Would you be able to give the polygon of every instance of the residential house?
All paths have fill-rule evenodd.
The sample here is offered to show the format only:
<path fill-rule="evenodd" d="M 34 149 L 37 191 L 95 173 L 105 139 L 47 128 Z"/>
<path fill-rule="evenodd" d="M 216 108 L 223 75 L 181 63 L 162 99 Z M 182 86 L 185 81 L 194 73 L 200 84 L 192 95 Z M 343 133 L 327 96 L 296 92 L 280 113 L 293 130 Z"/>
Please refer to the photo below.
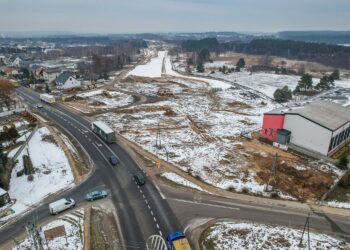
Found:
<path fill-rule="evenodd" d="M 57 77 L 56 82 L 57 89 L 65 89 L 80 88 L 81 86 L 81 81 L 77 80 L 72 72 L 68 71 L 64 71 L 66 72 L 63 72 Z"/>
<path fill-rule="evenodd" d="M 50 83 L 54 82 L 61 72 L 61 69 L 59 68 L 46 68 L 45 70 L 44 68 L 42 75 L 43 73 L 43 78 L 45 82 Z"/>
<path fill-rule="evenodd" d="M 19 57 L 17 57 L 12 61 L 11 66 L 16 67 L 20 67 L 21 62 L 24 61 Z"/>
<path fill-rule="evenodd" d="M 6 67 L 5 69 L 4 67 L 3 73 L 4 71 L 5 75 L 9 77 L 10 76 L 15 76 L 19 74 L 18 70 L 17 70 L 14 68 L 10 67 Z"/>

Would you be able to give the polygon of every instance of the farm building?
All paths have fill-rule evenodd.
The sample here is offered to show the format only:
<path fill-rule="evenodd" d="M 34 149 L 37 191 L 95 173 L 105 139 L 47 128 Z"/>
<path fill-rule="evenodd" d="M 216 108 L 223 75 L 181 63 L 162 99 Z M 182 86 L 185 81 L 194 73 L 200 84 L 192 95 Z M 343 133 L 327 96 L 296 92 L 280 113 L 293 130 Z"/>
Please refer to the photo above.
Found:
<path fill-rule="evenodd" d="M 319 153 L 325 156 L 330 156 L 343 146 L 350 142 L 350 108 L 328 101 L 317 101 L 300 107 L 286 108 L 281 108 L 273 110 L 264 114 L 261 136 L 273 141 L 279 145 L 285 146 L 290 143 L 302 148 Z"/>

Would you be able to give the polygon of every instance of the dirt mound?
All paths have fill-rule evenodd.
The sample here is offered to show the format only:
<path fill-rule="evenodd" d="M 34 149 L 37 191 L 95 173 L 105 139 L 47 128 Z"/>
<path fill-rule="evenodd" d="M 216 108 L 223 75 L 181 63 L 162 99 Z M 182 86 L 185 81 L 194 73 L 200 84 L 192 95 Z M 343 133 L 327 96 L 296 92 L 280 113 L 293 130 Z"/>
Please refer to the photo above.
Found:
<path fill-rule="evenodd" d="M 151 83 L 156 81 L 160 81 L 161 78 L 142 77 L 140 76 L 129 75 L 129 76 L 121 80 L 121 82 L 136 82 Z"/>
<path fill-rule="evenodd" d="M 121 114 L 119 113 L 129 114 L 143 112 L 152 112 L 163 111 L 171 113 L 172 111 L 170 107 L 164 106 L 140 106 L 142 107 L 127 108 L 115 110 L 114 113 L 116 113 Z"/>
<path fill-rule="evenodd" d="M 305 201 L 309 199 L 314 200 L 319 200 L 323 194 L 327 192 L 333 183 L 332 174 L 323 172 L 315 169 L 298 170 L 294 167 L 290 166 L 291 162 L 287 163 L 282 159 L 277 161 L 276 166 L 276 178 L 270 182 L 271 185 L 280 190 L 293 196 L 301 201 Z M 263 157 L 255 155 L 254 160 L 257 164 L 260 169 L 257 173 L 257 178 L 260 183 L 267 183 L 270 176 L 270 171 L 273 164 L 274 159 L 271 155 L 267 157 Z"/>

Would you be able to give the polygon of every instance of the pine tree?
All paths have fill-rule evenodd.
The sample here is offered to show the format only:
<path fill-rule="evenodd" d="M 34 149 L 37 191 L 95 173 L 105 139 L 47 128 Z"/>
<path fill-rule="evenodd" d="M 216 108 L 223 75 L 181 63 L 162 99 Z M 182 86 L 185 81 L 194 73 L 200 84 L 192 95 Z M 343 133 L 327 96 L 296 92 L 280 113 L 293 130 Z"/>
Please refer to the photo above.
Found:
<path fill-rule="evenodd" d="M 284 86 L 284 87 L 280 89 L 276 89 L 276 91 L 274 93 L 274 99 L 278 102 L 286 102 L 292 99 L 292 91 L 287 87 L 289 86 Z"/>
<path fill-rule="evenodd" d="M 332 74 L 329 76 L 334 80 L 339 80 L 340 78 L 340 74 L 339 70 L 334 70 Z"/>
<path fill-rule="evenodd" d="M 334 79 L 331 77 L 327 76 L 323 76 L 320 80 L 320 82 L 316 85 L 316 89 L 321 90 L 328 90 L 332 87 L 334 87 Z"/>
<path fill-rule="evenodd" d="M 197 72 L 203 73 L 204 72 L 204 68 L 203 63 L 198 63 L 197 68 Z"/>
<path fill-rule="evenodd" d="M 302 75 L 294 92 L 300 92 L 302 90 L 306 91 L 312 88 L 312 84 L 313 84 L 312 80 L 312 76 L 309 74 L 306 73 Z"/>
<path fill-rule="evenodd" d="M 236 66 L 240 68 L 244 68 L 246 63 L 245 62 L 244 58 L 240 58 L 237 63 Z"/>

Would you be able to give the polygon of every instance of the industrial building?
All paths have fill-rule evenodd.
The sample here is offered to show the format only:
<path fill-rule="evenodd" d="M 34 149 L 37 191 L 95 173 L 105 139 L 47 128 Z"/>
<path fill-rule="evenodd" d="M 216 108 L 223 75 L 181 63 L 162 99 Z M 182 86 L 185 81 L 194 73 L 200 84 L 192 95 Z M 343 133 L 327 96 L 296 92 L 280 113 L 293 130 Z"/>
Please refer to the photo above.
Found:
<path fill-rule="evenodd" d="M 261 136 L 273 141 L 278 146 L 285 148 L 290 144 L 318 153 L 325 156 L 330 156 L 350 141 L 350 108 L 342 106 L 333 102 L 327 101 L 317 101 L 315 102 L 306 104 L 305 106 L 301 106 L 289 108 L 281 108 L 273 110 L 264 114 Z"/>

